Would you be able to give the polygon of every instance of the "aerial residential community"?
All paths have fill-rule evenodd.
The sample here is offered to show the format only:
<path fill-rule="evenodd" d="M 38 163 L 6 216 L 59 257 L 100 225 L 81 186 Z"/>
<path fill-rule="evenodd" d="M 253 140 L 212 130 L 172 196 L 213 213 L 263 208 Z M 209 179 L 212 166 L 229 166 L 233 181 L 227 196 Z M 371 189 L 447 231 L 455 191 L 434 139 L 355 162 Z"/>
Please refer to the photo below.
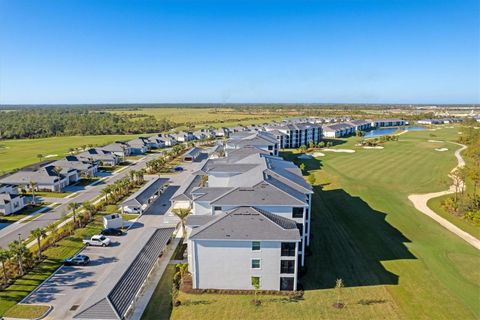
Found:
<path fill-rule="evenodd" d="M 480 320 L 480 40 L 478 33 L 480 14 L 478 1 L 427 0 L 257 1 L 96 1 L 0 0 L 0 247 L 0 320 L 31 319 L 151 320 L 164 319 L 280 319 L 395 319 Z"/>

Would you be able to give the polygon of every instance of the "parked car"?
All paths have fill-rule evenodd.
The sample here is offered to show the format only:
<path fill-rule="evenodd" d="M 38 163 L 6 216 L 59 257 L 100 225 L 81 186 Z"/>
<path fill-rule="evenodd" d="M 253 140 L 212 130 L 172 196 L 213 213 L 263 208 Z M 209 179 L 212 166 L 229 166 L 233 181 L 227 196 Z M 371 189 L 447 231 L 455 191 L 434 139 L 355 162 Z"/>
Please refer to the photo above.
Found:
<path fill-rule="evenodd" d="M 179 172 L 184 170 L 184 168 L 180 166 L 177 166 L 174 168 L 174 172 L 175 171 Z"/>
<path fill-rule="evenodd" d="M 101 246 L 105 247 L 110 245 L 111 241 L 109 238 L 103 235 L 95 235 L 88 239 L 83 240 L 83 243 L 88 246 Z"/>
<path fill-rule="evenodd" d="M 123 235 L 123 231 L 119 229 L 113 228 L 106 228 L 101 231 L 101 234 L 107 236 L 121 236 Z"/>
<path fill-rule="evenodd" d="M 64 265 L 69 266 L 73 265 L 80 266 L 86 265 L 89 264 L 90 260 L 90 259 L 88 256 L 84 255 L 75 255 L 75 256 L 68 258 L 64 260 Z"/>

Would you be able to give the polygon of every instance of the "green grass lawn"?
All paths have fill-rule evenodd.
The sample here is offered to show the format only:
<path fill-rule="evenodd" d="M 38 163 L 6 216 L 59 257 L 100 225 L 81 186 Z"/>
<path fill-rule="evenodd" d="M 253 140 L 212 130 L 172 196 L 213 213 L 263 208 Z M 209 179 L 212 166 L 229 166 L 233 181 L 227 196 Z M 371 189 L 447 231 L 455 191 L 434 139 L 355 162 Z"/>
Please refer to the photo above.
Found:
<path fill-rule="evenodd" d="M 13 170 L 39 161 L 36 155 L 41 154 L 45 157 L 50 156 L 43 159 L 56 159 L 67 155 L 70 148 L 75 148 L 90 144 L 97 145 L 104 145 L 119 140 L 130 140 L 140 135 L 103 135 L 101 136 L 75 136 L 57 137 L 37 139 L 0 140 L 0 172 Z"/>
<path fill-rule="evenodd" d="M 410 132 L 400 136 L 400 141 L 386 143 L 384 150 L 367 150 L 355 147 L 356 138 L 345 139 L 337 148 L 351 148 L 357 150 L 354 154 L 329 153 L 324 157 L 304 161 L 317 178 L 316 194 L 313 198 L 311 256 L 307 258 L 307 274 L 301 280 L 306 292 L 303 300 L 294 301 L 281 297 L 265 296 L 260 307 L 250 305 L 251 296 L 205 294 L 201 295 L 180 294 L 182 306 L 173 309 L 172 319 L 184 319 L 192 315 L 197 319 L 233 318 L 238 319 L 445 319 L 480 319 L 480 268 L 480 255 L 478 251 L 425 215 L 417 211 L 406 197 L 410 194 L 445 190 L 451 182 L 445 176 L 457 164 L 452 152 L 459 147 L 446 143 L 429 143 L 428 139 L 456 139 L 458 128 L 434 131 Z M 343 291 L 343 299 L 346 304 L 346 309 L 337 310 L 332 307 L 335 297 L 333 288 L 337 278 L 343 278 L 346 287 Z M 446 152 L 438 152 L 433 149 L 445 147 L 450 149 Z"/>
<path fill-rule="evenodd" d="M 439 215 L 452 223 L 461 229 L 470 234 L 480 239 L 480 226 L 472 224 L 473 223 L 463 219 L 448 212 L 442 207 L 441 203 L 448 198 L 453 195 L 447 195 L 441 197 L 435 198 L 428 201 L 427 205 L 434 211 Z"/>
<path fill-rule="evenodd" d="M 11 308 L 5 313 L 5 317 L 17 318 L 24 319 L 35 319 L 40 317 L 46 313 L 49 309 L 49 306 L 45 305 L 20 304 L 17 304 Z"/>
<path fill-rule="evenodd" d="M 165 270 L 144 312 L 141 318 L 143 320 L 152 320 L 169 319 L 172 310 L 171 303 L 171 297 L 170 297 L 172 286 L 172 280 L 175 273 L 175 265 L 168 265 Z"/>

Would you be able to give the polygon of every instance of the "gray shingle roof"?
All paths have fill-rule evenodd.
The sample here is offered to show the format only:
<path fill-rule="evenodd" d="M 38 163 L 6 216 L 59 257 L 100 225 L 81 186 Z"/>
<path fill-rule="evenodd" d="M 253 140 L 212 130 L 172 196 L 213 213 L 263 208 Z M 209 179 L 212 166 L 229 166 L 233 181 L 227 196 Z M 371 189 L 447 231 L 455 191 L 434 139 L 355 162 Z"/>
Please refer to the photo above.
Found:
<path fill-rule="evenodd" d="M 300 241 L 300 235 L 295 222 L 286 218 L 249 207 L 240 207 L 228 213 L 220 215 L 215 219 L 193 230 L 189 238 L 191 240 L 250 240 L 273 241 Z"/>
<path fill-rule="evenodd" d="M 217 216 L 209 215 L 188 215 L 186 219 L 185 225 L 191 227 L 196 227 L 201 226 L 217 218 Z"/>
<path fill-rule="evenodd" d="M 166 178 L 160 178 L 158 177 L 153 179 L 148 182 L 140 189 L 136 192 L 130 196 L 124 201 L 122 202 L 122 206 L 140 206 L 144 204 L 147 204 L 149 199 L 164 185 L 170 180 Z"/>
<path fill-rule="evenodd" d="M 228 205 L 239 206 L 243 205 L 254 206 L 276 205 L 285 206 L 303 206 L 307 205 L 306 202 L 299 199 L 297 194 L 287 193 L 291 190 L 282 190 L 275 186 L 267 182 L 261 182 L 251 187 L 239 187 L 232 191 L 211 202 L 211 204 L 217 206 Z"/>

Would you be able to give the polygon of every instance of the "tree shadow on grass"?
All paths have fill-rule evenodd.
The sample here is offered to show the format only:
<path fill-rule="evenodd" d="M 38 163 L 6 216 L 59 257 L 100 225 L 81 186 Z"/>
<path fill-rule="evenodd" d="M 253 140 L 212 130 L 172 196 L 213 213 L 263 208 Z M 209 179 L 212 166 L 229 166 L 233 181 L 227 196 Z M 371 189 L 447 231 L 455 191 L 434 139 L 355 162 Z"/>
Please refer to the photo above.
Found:
<path fill-rule="evenodd" d="M 374 210 L 361 198 L 352 196 L 341 189 L 324 191 L 319 187 L 315 187 L 315 193 L 313 200 L 310 250 L 312 254 L 306 260 L 307 272 L 301 279 L 301 283 L 306 290 L 329 288 L 334 288 L 336 279 L 341 277 L 346 287 L 393 284 L 398 284 L 400 278 L 395 274 L 385 269 L 381 261 L 405 259 L 417 259 L 404 244 L 409 241 L 402 233 L 386 221 L 386 213 Z"/>

